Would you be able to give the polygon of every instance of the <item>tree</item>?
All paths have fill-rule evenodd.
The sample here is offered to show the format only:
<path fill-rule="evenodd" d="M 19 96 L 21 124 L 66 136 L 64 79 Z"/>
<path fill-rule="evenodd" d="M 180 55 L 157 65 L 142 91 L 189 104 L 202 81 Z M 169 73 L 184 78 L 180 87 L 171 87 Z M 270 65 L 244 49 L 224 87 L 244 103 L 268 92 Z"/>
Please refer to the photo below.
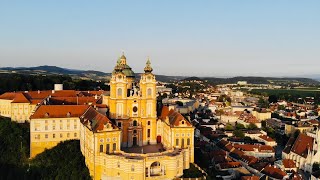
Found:
<path fill-rule="evenodd" d="M 251 123 L 246 127 L 250 130 L 258 129 L 258 128 L 254 123 Z"/>
<path fill-rule="evenodd" d="M 278 110 L 285 110 L 286 109 L 284 105 L 279 105 L 278 108 Z"/>
<path fill-rule="evenodd" d="M 269 105 L 268 101 L 267 101 L 262 98 L 260 98 L 258 102 L 260 108 L 268 108 L 269 106 Z"/>
<path fill-rule="evenodd" d="M 278 101 L 278 97 L 275 95 L 270 95 L 268 99 L 269 103 L 277 103 Z"/>
<path fill-rule="evenodd" d="M 316 171 L 320 170 L 320 164 L 316 162 L 316 163 L 313 164 L 312 168 L 312 172 L 316 172 Z"/>
<path fill-rule="evenodd" d="M 234 129 L 233 134 L 235 137 L 244 138 L 245 136 L 242 130 L 237 130 L 239 129 L 235 130 Z"/>
<path fill-rule="evenodd" d="M 231 124 L 227 124 L 225 127 L 225 130 L 230 131 L 232 131 L 234 129 L 232 125 Z"/>
<path fill-rule="evenodd" d="M 40 154 L 31 160 L 28 160 L 30 143 L 29 142 L 29 124 L 20 124 L 13 122 L 9 119 L 0 118 L 0 179 L 91 179 L 88 169 L 85 164 L 85 160 L 80 150 L 80 141 L 78 140 L 65 141 L 60 143 L 55 147 Z"/>
<path fill-rule="evenodd" d="M 236 124 L 236 128 L 237 130 L 241 129 L 245 129 L 245 126 L 243 124 L 239 123 Z"/>
<path fill-rule="evenodd" d="M 183 102 L 179 101 L 174 102 L 179 106 L 183 106 Z"/>
<path fill-rule="evenodd" d="M 266 127 L 266 121 L 264 119 L 262 122 L 261 120 L 261 125 L 262 127 Z"/>

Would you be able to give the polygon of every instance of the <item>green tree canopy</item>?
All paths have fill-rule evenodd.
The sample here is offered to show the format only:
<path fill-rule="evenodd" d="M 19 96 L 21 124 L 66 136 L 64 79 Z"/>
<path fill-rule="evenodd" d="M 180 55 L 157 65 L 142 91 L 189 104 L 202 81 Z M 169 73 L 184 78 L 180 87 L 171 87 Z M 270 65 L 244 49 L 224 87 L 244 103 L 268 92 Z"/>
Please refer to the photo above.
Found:
<path fill-rule="evenodd" d="M 230 131 L 234 130 L 233 126 L 231 124 L 227 124 L 225 127 L 225 130 Z"/>
<path fill-rule="evenodd" d="M 250 130 L 258 129 L 258 128 L 254 123 L 251 123 L 246 127 Z"/>
<path fill-rule="evenodd" d="M 236 129 L 245 129 L 245 126 L 243 124 L 239 123 L 236 124 Z"/>
<path fill-rule="evenodd" d="M 245 136 L 242 130 L 237 129 L 233 131 L 233 134 L 235 137 L 244 138 Z"/>

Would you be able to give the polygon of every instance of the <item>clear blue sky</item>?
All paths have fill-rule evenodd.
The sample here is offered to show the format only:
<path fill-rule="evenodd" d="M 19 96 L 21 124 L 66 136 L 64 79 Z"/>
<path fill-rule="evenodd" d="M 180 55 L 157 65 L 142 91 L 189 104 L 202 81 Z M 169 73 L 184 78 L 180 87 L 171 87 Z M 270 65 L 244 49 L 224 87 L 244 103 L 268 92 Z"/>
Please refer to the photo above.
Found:
<path fill-rule="evenodd" d="M 50 1 L 38 0 L 4 1 L 0 1 L 0 66 L 23 66 L 54 65 L 68 68 L 97 70 L 109 72 L 113 69 L 118 57 L 124 49 L 129 64 L 135 72 L 142 72 L 147 56 L 150 56 L 155 74 L 180 75 L 215 76 L 256 75 L 289 76 L 311 74 L 319 74 L 320 64 L 320 0 L 207 0 L 193 1 L 189 0 L 127 1 L 109 1 L 105 0 L 95 1 L 68 0 Z"/>

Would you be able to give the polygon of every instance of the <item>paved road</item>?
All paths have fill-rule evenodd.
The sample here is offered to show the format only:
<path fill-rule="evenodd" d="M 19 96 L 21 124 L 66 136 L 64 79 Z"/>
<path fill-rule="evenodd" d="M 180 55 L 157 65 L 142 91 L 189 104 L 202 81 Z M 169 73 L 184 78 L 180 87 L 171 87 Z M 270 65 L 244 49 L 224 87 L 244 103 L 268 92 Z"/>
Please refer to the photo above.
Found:
<path fill-rule="evenodd" d="M 305 172 L 302 170 L 298 170 L 298 172 L 303 176 L 301 177 L 305 180 L 309 180 L 311 176 L 309 173 Z"/>

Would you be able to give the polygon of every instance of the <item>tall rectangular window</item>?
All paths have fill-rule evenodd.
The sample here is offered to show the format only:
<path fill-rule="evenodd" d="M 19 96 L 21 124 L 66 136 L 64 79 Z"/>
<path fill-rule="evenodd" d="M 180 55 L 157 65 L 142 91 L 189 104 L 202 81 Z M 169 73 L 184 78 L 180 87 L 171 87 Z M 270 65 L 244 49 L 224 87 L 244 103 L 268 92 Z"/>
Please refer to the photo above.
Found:
<path fill-rule="evenodd" d="M 117 150 L 116 149 L 116 143 L 113 143 L 113 151 Z"/>
<path fill-rule="evenodd" d="M 100 145 L 100 152 L 103 152 L 103 145 Z"/>
<path fill-rule="evenodd" d="M 108 143 L 106 146 L 106 153 L 109 153 L 110 151 L 110 145 Z"/>
<path fill-rule="evenodd" d="M 150 138 L 151 130 L 149 128 L 147 131 L 147 137 Z"/>
<path fill-rule="evenodd" d="M 117 111 L 116 112 L 118 117 L 122 117 L 123 113 L 123 104 L 122 103 L 118 103 L 117 106 Z"/>
<path fill-rule="evenodd" d="M 152 103 L 147 103 L 147 115 L 148 117 L 152 115 Z"/>

